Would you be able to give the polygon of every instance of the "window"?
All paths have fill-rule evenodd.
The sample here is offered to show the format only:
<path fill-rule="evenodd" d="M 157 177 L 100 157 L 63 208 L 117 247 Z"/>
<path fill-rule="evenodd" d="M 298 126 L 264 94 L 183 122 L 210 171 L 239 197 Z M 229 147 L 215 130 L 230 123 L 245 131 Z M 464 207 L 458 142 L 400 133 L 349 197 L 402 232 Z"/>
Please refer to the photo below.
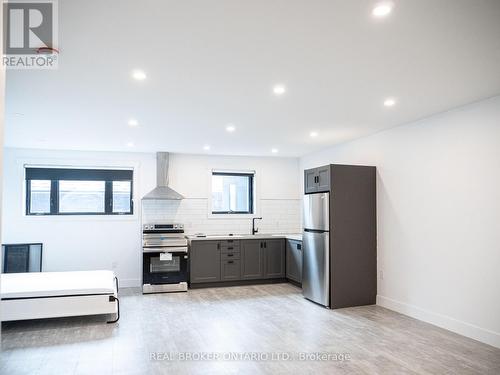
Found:
<path fill-rule="evenodd" d="M 26 167 L 25 171 L 26 177 L 26 215 L 114 215 L 133 214 L 132 190 L 133 170 L 76 169 L 56 168 L 38 168 Z"/>
<path fill-rule="evenodd" d="M 58 196 L 59 204 L 59 213 L 105 213 L 105 181 L 71 181 L 59 180 L 59 192 Z"/>
<path fill-rule="evenodd" d="M 131 211 L 131 201 L 132 181 L 113 181 L 113 196 L 112 200 L 113 208 L 113 212 L 120 213 L 126 213 Z"/>
<path fill-rule="evenodd" d="M 30 185 L 29 192 L 30 190 L 29 198 L 31 205 L 31 213 L 36 214 L 46 214 L 50 213 L 50 198 L 51 180 L 33 180 L 29 181 Z"/>
<path fill-rule="evenodd" d="M 254 210 L 253 204 L 254 188 L 254 173 L 238 173 L 212 172 L 212 214 L 252 214 Z"/>

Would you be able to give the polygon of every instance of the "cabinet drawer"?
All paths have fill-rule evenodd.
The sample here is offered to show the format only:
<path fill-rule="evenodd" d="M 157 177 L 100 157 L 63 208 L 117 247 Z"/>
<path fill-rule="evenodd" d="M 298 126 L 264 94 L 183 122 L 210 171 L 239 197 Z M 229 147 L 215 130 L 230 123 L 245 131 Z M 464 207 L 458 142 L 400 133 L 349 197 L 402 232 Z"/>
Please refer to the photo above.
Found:
<path fill-rule="evenodd" d="M 240 246 L 239 242 L 234 242 L 236 243 L 221 244 L 220 248 L 221 250 L 221 252 L 239 252 L 240 250 Z"/>
<path fill-rule="evenodd" d="M 223 247 L 237 246 L 240 247 L 240 241 L 238 240 L 224 240 L 220 241 L 220 246 Z"/>
<path fill-rule="evenodd" d="M 221 260 L 230 260 L 235 259 L 239 260 L 240 258 L 240 252 L 228 252 L 224 253 L 221 253 Z"/>

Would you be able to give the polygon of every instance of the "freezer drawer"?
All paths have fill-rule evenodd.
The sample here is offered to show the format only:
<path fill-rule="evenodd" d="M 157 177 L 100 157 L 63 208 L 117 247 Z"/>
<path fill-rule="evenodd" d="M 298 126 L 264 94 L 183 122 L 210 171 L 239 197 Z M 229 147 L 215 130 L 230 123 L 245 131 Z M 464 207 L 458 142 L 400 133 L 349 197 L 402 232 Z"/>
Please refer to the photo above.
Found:
<path fill-rule="evenodd" d="M 316 193 L 314 194 L 308 194 L 304 196 L 304 228 L 317 230 L 328 231 L 329 229 L 329 201 L 330 193 Z"/>
<path fill-rule="evenodd" d="M 303 264 L 302 287 L 304 297 L 319 304 L 329 307 L 330 281 L 330 276 L 329 232 L 314 232 L 304 231 L 303 236 Z"/>

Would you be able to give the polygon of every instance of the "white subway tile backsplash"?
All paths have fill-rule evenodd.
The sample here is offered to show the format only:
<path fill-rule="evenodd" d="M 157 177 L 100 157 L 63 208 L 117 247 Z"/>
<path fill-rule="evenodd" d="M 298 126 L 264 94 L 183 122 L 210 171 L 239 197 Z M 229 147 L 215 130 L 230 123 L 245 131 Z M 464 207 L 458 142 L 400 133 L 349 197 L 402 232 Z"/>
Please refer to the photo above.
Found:
<path fill-rule="evenodd" d="M 209 216 L 208 207 L 208 199 L 191 199 L 191 198 L 178 201 L 168 201 L 154 200 L 142 202 L 142 223 L 157 221 L 184 223 L 186 234 L 202 233 L 209 234 L 224 234 L 231 233 L 242 234 L 251 232 L 252 224 L 252 219 L 230 218 L 214 218 Z M 301 230 L 301 201 L 297 199 L 276 200 L 268 199 L 260 200 L 260 215 L 264 218 L 256 223 L 260 233 L 299 233 Z"/>

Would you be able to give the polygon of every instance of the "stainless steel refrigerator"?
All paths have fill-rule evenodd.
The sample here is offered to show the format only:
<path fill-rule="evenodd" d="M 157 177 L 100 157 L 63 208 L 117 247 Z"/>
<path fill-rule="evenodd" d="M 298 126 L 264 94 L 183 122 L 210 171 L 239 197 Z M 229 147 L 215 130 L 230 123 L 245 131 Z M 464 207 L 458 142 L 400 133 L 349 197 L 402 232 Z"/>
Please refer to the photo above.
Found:
<path fill-rule="evenodd" d="M 308 299 L 324 306 L 330 307 L 330 215 L 329 211 L 330 203 L 330 193 L 316 193 L 304 195 L 304 220 L 303 243 L 303 276 L 302 283 L 303 295 Z"/>

